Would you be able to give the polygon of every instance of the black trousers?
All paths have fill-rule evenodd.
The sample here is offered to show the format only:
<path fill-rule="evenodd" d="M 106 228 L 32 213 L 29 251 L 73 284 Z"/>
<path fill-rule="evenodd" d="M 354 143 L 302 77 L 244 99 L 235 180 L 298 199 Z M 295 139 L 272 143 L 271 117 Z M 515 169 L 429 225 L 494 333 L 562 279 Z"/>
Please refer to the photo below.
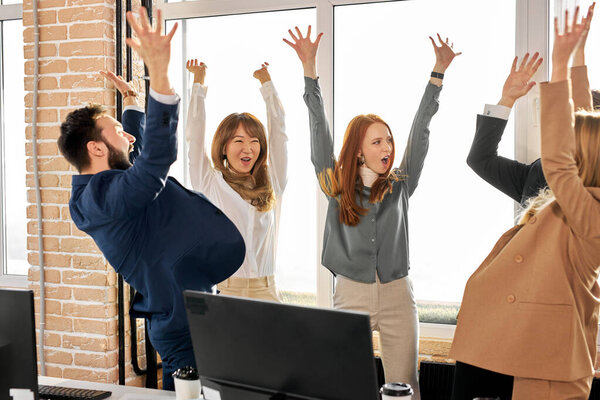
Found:
<path fill-rule="evenodd" d="M 512 396 L 513 382 L 513 377 L 494 372 L 456 361 L 456 366 L 451 400 L 472 400 L 478 397 L 498 398 L 502 400 L 510 400 Z"/>

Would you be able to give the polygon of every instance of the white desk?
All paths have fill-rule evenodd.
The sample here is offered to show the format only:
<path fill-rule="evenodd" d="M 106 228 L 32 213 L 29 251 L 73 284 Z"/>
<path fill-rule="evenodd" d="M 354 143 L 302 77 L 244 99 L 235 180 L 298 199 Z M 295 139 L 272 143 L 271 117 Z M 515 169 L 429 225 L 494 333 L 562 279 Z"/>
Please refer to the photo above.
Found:
<path fill-rule="evenodd" d="M 122 400 L 145 400 L 149 399 L 156 400 L 164 400 L 175 399 L 175 392 L 143 388 L 131 386 L 124 386 L 111 384 L 72 380 L 67 379 L 39 376 L 38 379 L 38 384 L 43 385 L 49 385 L 76 388 L 98 390 L 108 391 L 112 392 L 112 396 L 107 399 Z"/>

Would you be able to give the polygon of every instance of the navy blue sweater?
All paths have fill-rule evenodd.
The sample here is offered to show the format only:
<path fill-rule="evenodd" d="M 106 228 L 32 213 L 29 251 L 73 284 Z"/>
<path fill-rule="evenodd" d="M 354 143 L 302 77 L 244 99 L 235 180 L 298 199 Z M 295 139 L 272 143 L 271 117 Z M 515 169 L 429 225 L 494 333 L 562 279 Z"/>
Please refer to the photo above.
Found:
<path fill-rule="evenodd" d="M 77 227 L 92 237 L 108 261 L 138 293 L 132 305 L 133 311 L 148 318 L 152 343 L 163 357 L 177 346 L 178 341 L 189 334 L 182 293 L 186 289 L 210 291 L 212 286 L 232 275 L 244 261 L 245 249 L 243 239 L 231 221 L 201 194 L 186 189 L 172 177 L 167 177 L 170 165 L 177 159 L 177 141 L 178 105 L 165 105 L 150 98 L 148 104 L 148 117 L 137 111 L 129 110 L 124 113 L 124 131 L 136 136 L 135 163 L 127 170 L 108 170 L 92 175 L 73 175 L 70 205 L 71 216 Z"/>

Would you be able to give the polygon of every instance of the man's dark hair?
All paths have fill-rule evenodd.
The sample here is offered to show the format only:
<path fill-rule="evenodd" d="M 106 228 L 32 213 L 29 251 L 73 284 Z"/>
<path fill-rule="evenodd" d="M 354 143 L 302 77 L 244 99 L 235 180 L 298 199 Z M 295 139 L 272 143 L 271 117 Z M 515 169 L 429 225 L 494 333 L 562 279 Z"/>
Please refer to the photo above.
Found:
<path fill-rule="evenodd" d="M 593 109 L 595 110 L 599 110 L 600 108 L 600 91 L 598 90 L 592 90 L 593 105 Z"/>
<path fill-rule="evenodd" d="M 59 150 L 69 163 L 73 165 L 79 172 L 90 165 L 90 159 L 88 154 L 87 145 L 88 141 L 102 141 L 101 130 L 96 127 L 96 120 L 107 111 L 103 106 L 95 104 L 92 104 L 76 110 L 68 114 L 65 120 L 61 125 L 61 133 L 57 142 Z"/>

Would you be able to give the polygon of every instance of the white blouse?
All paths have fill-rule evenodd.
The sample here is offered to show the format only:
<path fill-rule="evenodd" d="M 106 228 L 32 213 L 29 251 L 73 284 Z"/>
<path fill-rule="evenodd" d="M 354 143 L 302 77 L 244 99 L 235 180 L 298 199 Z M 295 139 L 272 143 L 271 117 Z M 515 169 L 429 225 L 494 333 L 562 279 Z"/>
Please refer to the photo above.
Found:
<path fill-rule="evenodd" d="M 281 198 L 287 182 L 287 137 L 285 133 L 285 113 L 273 83 L 269 81 L 259 88 L 267 106 L 268 150 L 268 170 L 275 197 L 275 205 L 270 211 L 261 212 L 244 199 L 225 181 L 221 172 L 213 168 L 205 149 L 206 116 L 205 105 L 207 87 L 197 83 L 193 85 L 186 125 L 186 139 L 189 149 L 189 169 L 191 182 L 193 189 L 202 193 L 226 214 L 235 225 L 244 239 L 246 247 L 246 256 L 242 265 L 233 276 L 243 278 L 255 278 L 274 274 L 277 242 L 278 226 L 280 216 Z"/>

